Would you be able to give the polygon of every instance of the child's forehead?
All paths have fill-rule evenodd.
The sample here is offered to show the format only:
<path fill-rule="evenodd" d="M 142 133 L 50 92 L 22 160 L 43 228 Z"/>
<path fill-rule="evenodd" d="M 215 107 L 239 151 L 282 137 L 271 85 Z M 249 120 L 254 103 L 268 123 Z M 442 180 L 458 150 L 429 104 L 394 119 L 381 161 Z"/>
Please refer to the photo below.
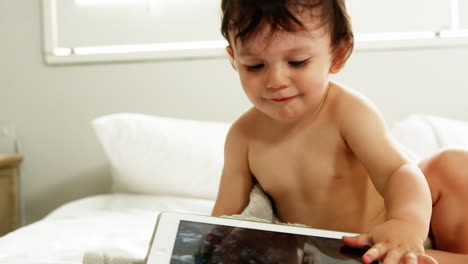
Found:
<path fill-rule="evenodd" d="M 293 31 L 287 31 L 283 29 L 277 29 L 273 31 L 269 28 L 264 28 L 250 38 L 244 41 L 238 39 L 234 44 L 240 55 L 249 55 L 253 53 L 270 48 L 272 45 L 276 48 L 283 48 L 291 51 L 305 49 L 313 45 L 316 46 L 322 43 L 329 43 L 330 39 L 330 34 L 329 36 L 327 26 L 315 24 L 304 24 L 306 28 L 301 30 Z"/>

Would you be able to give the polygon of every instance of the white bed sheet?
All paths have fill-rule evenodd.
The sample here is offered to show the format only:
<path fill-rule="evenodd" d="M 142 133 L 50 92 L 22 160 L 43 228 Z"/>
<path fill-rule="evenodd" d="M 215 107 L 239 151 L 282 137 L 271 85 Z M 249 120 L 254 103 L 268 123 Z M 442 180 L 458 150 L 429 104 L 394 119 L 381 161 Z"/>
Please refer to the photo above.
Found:
<path fill-rule="evenodd" d="M 210 214 L 214 202 L 209 200 L 125 194 L 110 194 L 86 198 L 69 203 L 59 208 L 42 220 L 17 230 L 0 239 L 0 263 L 34 263 L 63 264 L 82 263 L 83 256 L 86 252 L 108 248 L 123 249 L 133 256 L 141 258 L 145 257 L 157 216 L 160 211 L 175 211 L 202 214 Z"/>

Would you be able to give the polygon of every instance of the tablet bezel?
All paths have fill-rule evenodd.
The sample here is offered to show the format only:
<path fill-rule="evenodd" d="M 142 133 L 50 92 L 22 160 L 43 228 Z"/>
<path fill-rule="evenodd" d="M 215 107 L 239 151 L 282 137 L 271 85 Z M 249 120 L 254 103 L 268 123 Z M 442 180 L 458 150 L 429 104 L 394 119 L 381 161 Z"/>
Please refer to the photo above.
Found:
<path fill-rule="evenodd" d="M 170 262 L 180 221 L 188 221 L 219 225 L 253 229 L 277 232 L 289 233 L 301 235 L 330 238 L 336 239 L 340 239 L 344 236 L 354 236 L 359 234 L 344 232 L 325 230 L 286 224 L 276 224 L 264 222 L 223 217 L 217 217 L 202 215 L 166 211 L 159 213 L 156 223 L 146 258 L 146 264 L 169 264 Z"/>

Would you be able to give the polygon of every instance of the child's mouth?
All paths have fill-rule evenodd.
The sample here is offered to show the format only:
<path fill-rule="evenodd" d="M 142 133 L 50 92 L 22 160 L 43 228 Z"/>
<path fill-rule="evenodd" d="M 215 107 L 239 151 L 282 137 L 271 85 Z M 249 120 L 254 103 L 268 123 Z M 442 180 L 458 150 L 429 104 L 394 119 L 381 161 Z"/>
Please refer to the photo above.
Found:
<path fill-rule="evenodd" d="M 290 96 L 292 97 L 279 98 L 271 99 L 272 101 L 279 102 L 285 102 L 290 100 L 294 98 L 296 96 Z"/>

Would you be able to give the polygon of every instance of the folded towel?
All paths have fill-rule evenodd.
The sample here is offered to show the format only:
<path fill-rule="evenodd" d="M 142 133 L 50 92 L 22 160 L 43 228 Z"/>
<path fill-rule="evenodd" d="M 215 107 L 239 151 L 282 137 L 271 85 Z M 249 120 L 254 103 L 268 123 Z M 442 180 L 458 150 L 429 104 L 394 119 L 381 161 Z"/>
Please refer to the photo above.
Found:
<path fill-rule="evenodd" d="M 102 248 L 104 249 L 99 249 L 86 252 L 83 258 L 83 264 L 145 264 L 145 259 L 134 255 L 124 250 L 115 248 Z"/>
<path fill-rule="evenodd" d="M 274 214 L 271 201 L 258 184 L 255 184 L 251 192 L 248 205 L 240 215 L 224 216 L 222 217 L 245 220 L 262 221 L 272 223 L 278 223 L 280 222 Z M 92 250 L 85 253 L 83 260 L 83 264 L 141 264 L 145 263 L 145 259 L 140 256 L 125 250 L 116 248 L 102 248 L 100 249 Z"/>
<path fill-rule="evenodd" d="M 245 220 L 250 220 L 266 222 L 273 223 L 278 223 L 280 222 L 274 213 L 271 201 L 270 199 L 262 189 L 259 184 L 255 184 L 251 192 L 250 193 L 248 206 L 244 209 L 242 213 L 238 215 L 226 216 L 221 216 L 227 218 L 231 218 Z"/>

